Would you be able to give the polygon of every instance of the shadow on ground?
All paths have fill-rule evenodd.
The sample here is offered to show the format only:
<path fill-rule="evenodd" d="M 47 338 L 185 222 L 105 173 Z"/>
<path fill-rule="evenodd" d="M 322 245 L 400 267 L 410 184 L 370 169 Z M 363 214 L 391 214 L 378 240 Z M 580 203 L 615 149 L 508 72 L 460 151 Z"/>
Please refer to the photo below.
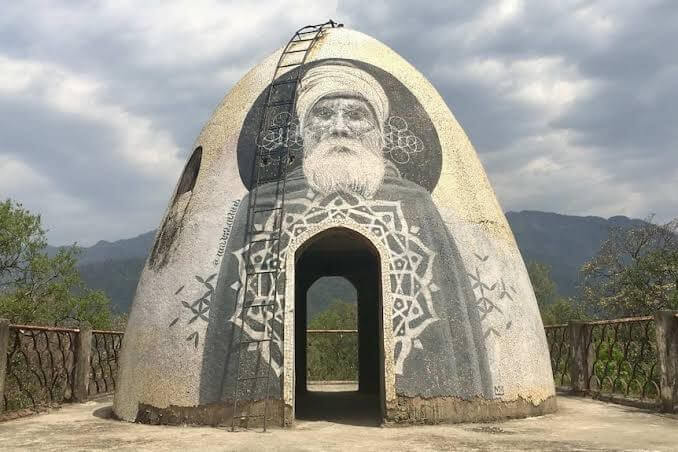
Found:
<path fill-rule="evenodd" d="M 109 405 L 104 407 L 96 409 L 92 414 L 94 416 L 103 419 L 108 419 L 115 420 L 115 418 L 113 414 L 113 409 L 112 405 Z"/>
<path fill-rule="evenodd" d="M 304 394 L 298 394 L 296 401 L 296 421 L 323 421 L 346 425 L 380 427 L 382 419 L 378 395 L 367 394 L 356 391 L 334 391 L 330 392 L 318 391 L 309 391 Z"/>

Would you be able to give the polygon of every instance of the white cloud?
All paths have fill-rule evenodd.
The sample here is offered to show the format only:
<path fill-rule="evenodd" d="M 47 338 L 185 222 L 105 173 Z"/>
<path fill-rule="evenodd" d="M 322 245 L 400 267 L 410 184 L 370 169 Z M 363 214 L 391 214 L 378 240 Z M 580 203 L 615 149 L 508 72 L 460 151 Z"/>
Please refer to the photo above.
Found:
<path fill-rule="evenodd" d="M 502 32 L 502 28 L 520 19 L 524 12 L 525 4 L 524 0 L 499 0 L 490 3 L 482 9 L 476 17 L 462 26 L 460 30 L 466 37 L 467 44 L 468 43 L 486 38 L 487 34 L 498 34 Z"/>
<path fill-rule="evenodd" d="M 18 160 L 5 156 L 0 153 L 0 193 L 11 193 L 16 187 L 20 186 L 24 189 L 33 190 L 44 190 L 49 187 L 49 180 L 24 163 Z"/>
<path fill-rule="evenodd" d="M 9 198 L 17 200 L 23 204 L 25 208 L 35 213 L 41 213 L 43 217 L 43 227 L 50 229 L 53 224 L 58 224 L 59 228 L 64 228 L 64 218 L 81 219 L 87 218 L 90 208 L 87 202 L 74 196 L 70 196 L 62 192 L 56 183 L 47 176 L 40 173 L 24 162 L 5 156 L 0 151 L 0 195 L 0 199 Z"/>
<path fill-rule="evenodd" d="M 111 31 L 110 41 L 119 41 L 129 44 L 128 50 L 134 53 L 135 64 L 152 67 L 157 65 L 184 66 L 219 59 L 242 53 L 291 30 L 298 26 L 325 20 L 336 12 L 336 1 L 320 2 L 309 2 L 301 0 L 286 1 L 248 2 L 208 0 L 193 0 L 173 1 L 149 0 L 142 2 L 127 0 L 117 0 L 113 2 L 96 2 L 85 5 L 75 5 L 52 4 L 47 8 L 39 2 L 32 11 L 42 30 L 49 34 L 61 35 L 66 29 L 72 38 L 80 34 L 86 36 L 96 33 L 100 26 Z"/>
<path fill-rule="evenodd" d="M 114 152 L 143 172 L 149 174 L 176 174 L 182 164 L 179 152 L 169 133 L 155 128 L 151 120 L 131 113 L 122 106 L 105 100 L 105 90 L 102 82 L 83 75 L 77 74 L 57 65 L 36 61 L 14 59 L 0 55 L 0 94 L 19 98 L 29 98 L 33 101 L 43 104 L 45 108 L 61 113 L 75 115 L 87 120 L 97 122 L 114 130 L 119 137 L 120 145 L 114 149 L 94 149 L 87 151 L 95 155 L 100 152 Z"/>
<path fill-rule="evenodd" d="M 544 118 L 544 113 L 552 117 L 560 113 L 571 103 L 593 95 L 597 82 L 580 74 L 576 65 L 566 62 L 562 56 L 541 56 L 528 58 L 502 57 L 470 58 L 458 64 L 446 64 L 436 66 L 433 71 L 434 77 L 451 79 L 483 85 L 488 89 L 495 92 L 504 99 L 514 100 L 524 104 L 542 109 L 540 116 Z"/>

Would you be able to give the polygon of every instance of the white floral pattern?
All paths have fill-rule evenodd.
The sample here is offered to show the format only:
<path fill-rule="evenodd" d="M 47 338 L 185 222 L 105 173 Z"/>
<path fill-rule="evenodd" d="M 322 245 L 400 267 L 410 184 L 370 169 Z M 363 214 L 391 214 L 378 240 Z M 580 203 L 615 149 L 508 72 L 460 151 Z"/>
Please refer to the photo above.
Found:
<path fill-rule="evenodd" d="M 431 323 L 439 320 L 433 308 L 433 294 L 439 290 L 432 280 L 432 271 L 435 252 L 426 247 L 418 237 L 419 226 L 407 224 L 399 201 L 369 200 L 346 194 L 333 194 L 324 197 L 309 191 L 306 197 L 286 202 L 280 246 L 280 260 L 285 263 L 285 252 L 291 236 L 296 236 L 302 233 L 309 227 L 329 220 L 354 222 L 367 228 L 386 245 L 391 254 L 390 280 L 393 297 L 393 328 L 395 343 L 395 374 L 402 374 L 405 360 L 414 348 L 424 349 L 419 337 Z M 266 360 L 271 352 L 271 366 L 278 377 L 282 370 L 282 332 L 284 305 L 284 271 L 278 272 L 278 280 L 274 281 L 274 273 L 263 273 L 252 276 L 245 291 L 247 246 L 233 252 L 238 261 L 240 279 L 230 287 L 238 292 L 236 311 L 230 320 L 254 340 L 272 337 L 272 342 L 250 343 L 250 350 L 258 350 Z M 261 271 L 272 270 L 277 264 L 275 242 L 254 242 L 250 255 L 251 262 Z M 276 305 L 275 316 L 272 309 L 257 308 L 242 310 L 247 293 L 247 304 L 261 304 L 275 300 Z M 261 230 L 274 230 L 276 216 L 271 214 L 263 224 L 254 225 Z"/>

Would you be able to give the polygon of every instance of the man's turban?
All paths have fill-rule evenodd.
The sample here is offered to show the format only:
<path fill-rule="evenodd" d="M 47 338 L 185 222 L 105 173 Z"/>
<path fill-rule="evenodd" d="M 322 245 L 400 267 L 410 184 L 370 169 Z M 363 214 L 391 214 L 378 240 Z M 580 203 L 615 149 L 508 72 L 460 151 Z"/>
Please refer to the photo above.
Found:
<path fill-rule="evenodd" d="M 368 73 L 350 64 L 338 62 L 334 62 L 323 65 L 316 66 L 307 71 L 303 77 L 299 86 L 296 107 L 296 111 L 302 129 L 309 110 L 322 98 L 328 96 L 352 96 L 361 98 L 367 101 L 375 112 L 379 127 L 383 130 L 383 126 L 389 115 L 389 102 L 386 94 L 378 81 Z"/>

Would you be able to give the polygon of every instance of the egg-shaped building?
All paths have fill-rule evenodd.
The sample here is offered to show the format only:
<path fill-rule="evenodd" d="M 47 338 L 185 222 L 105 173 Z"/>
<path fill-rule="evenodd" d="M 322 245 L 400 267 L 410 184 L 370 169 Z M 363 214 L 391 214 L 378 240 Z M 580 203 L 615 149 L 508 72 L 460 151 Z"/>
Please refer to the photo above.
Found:
<path fill-rule="evenodd" d="M 556 410 L 555 393 L 547 344 L 536 300 L 522 257 L 474 148 L 442 98 L 426 78 L 390 48 L 363 33 L 332 25 L 300 32 L 291 42 L 249 71 L 229 92 L 201 131 L 169 204 L 139 282 L 123 343 L 114 414 L 121 419 L 140 422 L 218 424 L 268 417 L 273 424 L 290 425 L 295 420 L 295 404 L 306 388 L 306 297 L 309 287 L 322 276 L 343 276 L 354 285 L 358 295 L 359 392 L 374 395 L 383 423 L 464 422 L 544 414 Z"/>

